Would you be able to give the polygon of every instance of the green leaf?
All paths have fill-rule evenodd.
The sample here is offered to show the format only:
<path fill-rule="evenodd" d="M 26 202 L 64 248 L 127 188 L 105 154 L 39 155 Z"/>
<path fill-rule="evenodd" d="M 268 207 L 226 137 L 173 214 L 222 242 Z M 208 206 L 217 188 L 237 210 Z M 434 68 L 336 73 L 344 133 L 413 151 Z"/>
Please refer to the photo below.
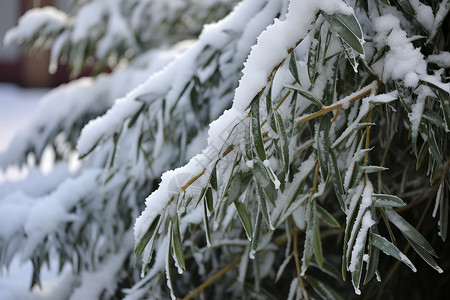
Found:
<path fill-rule="evenodd" d="M 316 232 L 316 223 L 317 219 L 316 214 L 316 203 L 315 199 L 311 199 L 307 202 L 306 209 L 306 225 L 307 223 L 306 231 L 303 256 L 302 261 L 302 275 L 306 271 L 311 261 L 312 257 L 315 252 L 316 240 L 315 242 Z"/>
<path fill-rule="evenodd" d="M 319 226 L 319 222 L 317 222 L 317 218 L 316 216 L 315 227 L 314 247 L 314 255 L 317 262 L 320 267 L 324 266 L 323 265 L 323 254 L 321 240 L 320 230 Z"/>
<path fill-rule="evenodd" d="M 447 131 L 448 131 L 446 125 L 445 121 L 443 120 L 439 114 L 427 108 L 424 108 L 423 114 L 423 118 L 429 121 L 439 127 Z"/>
<path fill-rule="evenodd" d="M 403 200 L 398 197 L 393 195 L 381 194 L 372 194 L 372 205 L 375 207 L 402 207 L 406 205 L 403 201 Z"/>
<path fill-rule="evenodd" d="M 417 271 L 415 267 L 409 259 L 394 245 L 385 238 L 375 233 L 371 233 L 370 237 L 370 241 L 372 245 L 373 245 L 382 251 L 386 254 L 391 256 L 395 258 L 399 261 L 402 262 L 408 266 L 413 272 Z"/>
<path fill-rule="evenodd" d="M 255 252 L 256 252 L 259 245 L 262 233 L 262 215 L 260 211 L 259 210 L 256 219 L 255 229 L 253 233 L 253 236 L 251 244 L 251 249 L 250 256 L 253 256 Z"/>
<path fill-rule="evenodd" d="M 272 180 L 266 167 L 258 160 L 254 162 L 252 170 L 253 173 L 257 183 L 270 195 L 276 191 L 275 186 Z"/>
<path fill-rule="evenodd" d="M 206 191 L 206 201 L 208 210 L 211 212 L 213 211 L 213 196 L 211 187 L 208 187 Z"/>
<path fill-rule="evenodd" d="M 415 16 L 416 14 L 416 13 L 412 5 L 409 0 L 397 0 L 398 3 L 404 11 L 411 15 L 411 16 Z"/>
<path fill-rule="evenodd" d="M 331 149 L 329 149 L 329 163 L 330 179 L 332 182 L 337 199 L 340 205 L 342 211 L 345 211 L 344 197 L 344 193 L 341 176 L 340 173 L 338 166 L 337 160 L 334 151 Z"/>
<path fill-rule="evenodd" d="M 239 171 L 234 174 L 234 175 L 231 181 L 230 187 L 228 191 L 227 202 L 229 204 L 230 204 L 238 199 L 243 194 L 249 183 L 252 177 L 252 175 L 250 171 L 246 172 Z"/>
<path fill-rule="evenodd" d="M 300 84 L 300 80 L 299 78 L 297 65 L 297 61 L 295 53 L 295 51 L 292 51 L 290 57 L 289 65 L 289 69 L 291 73 L 297 82 Z"/>
<path fill-rule="evenodd" d="M 313 287 L 313 288 L 316 293 L 323 299 L 328 300 L 342 300 L 344 299 L 340 294 L 330 287 L 321 281 L 309 275 L 304 279 Z"/>
<path fill-rule="evenodd" d="M 364 55 L 364 49 L 362 45 L 363 37 L 362 31 L 359 23 L 354 14 L 345 15 L 345 14 L 336 13 L 332 15 L 323 14 L 324 17 L 334 31 L 357 52 Z"/>
<path fill-rule="evenodd" d="M 446 191 L 445 188 L 445 182 L 442 182 L 440 185 L 437 197 L 439 197 L 440 215 L 439 219 L 440 235 L 443 241 L 445 241 L 447 236 L 448 228 L 449 203 L 448 192 L 448 188 Z"/>
<path fill-rule="evenodd" d="M 237 200 L 234 202 L 237 212 L 246 233 L 248 239 L 251 240 L 253 235 L 253 230 L 249 213 L 247 211 L 243 203 Z"/>
<path fill-rule="evenodd" d="M 185 269 L 185 260 L 184 256 L 183 245 L 181 236 L 180 231 L 179 218 L 177 214 L 173 220 L 174 223 L 172 227 L 172 232 L 173 244 L 176 258 L 177 258 L 178 265 L 183 269 Z"/>
<path fill-rule="evenodd" d="M 330 147 L 330 142 L 329 131 L 330 127 L 331 119 L 329 115 L 325 115 L 320 119 L 316 139 L 317 150 L 319 162 L 322 178 L 325 181 L 328 176 L 328 162 Z"/>
<path fill-rule="evenodd" d="M 206 237 L 207 245 L 209 248 L 211 244 L 210 230 L 208 213 L 207 206 L 207 202 L 205 199 L 203 202 L 203 207 L 204 219 L 203 217 L 204 223 Z"/>
<path fill-rule="evenodd" d="M 259 98 L 257 94 L 251 103 L 251 124 L 253 139 L 253 143 L 257 153 L 260 159 L 263 161 L 266 159 L 266 155 L 264 145 L 262 138 L 260 121 L 259 114 Z"/>
<path fill-rule="evenodd" d="M 418 244 L 412 239 L 405 235 L 406 238 L 411 245 L 417 253 L 421 256 L 423 260 L 433 268 L 440 273 L 443 273 L 443 271 L 436 262 L 427 250 L 425 250 L 422 246 Z"/>
<path fill-rule="evenodd" d="M 169 245 L 166 258 L 165 268 L 167 280 L 167 284 L 168 286 L 173 299 L 175 299 L 174 292 L 174 287 L 173 282 L 174 282 L 173 278 L 172 269 L 171 257 L 173 250 L 173 236 L 174 235 L 170 234 L 169 241 Z M 169 232 L 172 231 L 172 224 L 170 224 Z"/>
<path fill-rule="evenodd" d="M 429 243 L 414 227 L 405 220 L 396 212 L 392 209 L 385 209 L 385 213 L 390 222 L 392 222 L 403 234 L 406 237 L 427 252 L 431 254 L 437 258 L 437 254 Z"/>
<path fill-rule="evenodd" d="M 429 141 L 425 141 L 422 145 L 422 146 L 417 157 L 416 168 L 416 170 L 419 170 L 420 167 L 423 162 L 423 161 L 425 157 L 428 152 L 428 147 L 429 149 L 428 142 Z"/>
<path fill-rule="evenodd" d="M 135 249 L 136 259 L 134 266 L 135 265 L 142 254 L 146 246 L 154 234 L 158 224 L 161 216 L 157 215 L 142 238 L 141 239 Z"/>
<path fill-rule="evenodd" d="M 327 211 L 321 206 L 318 203 L 317 205 L 317 209 L 318 217 L 324 221 L 330 226 L 336 228 L 340 228 L 340 225 L 336 219 Z"/>
<path fill-rule="evenodd" d="M 307 69 L 309 78 L 312 85 L 314 85 L 318 72 L 318 62 L 320 58 L 319 56 L 321 45 L 321 34 L 319 29 L 315 34 L 308 52 L 307 65 Z"/>
<path fill-rule="evenodd" d="M 130 120 L 130 122 L 128 124 L 128 128 L 134 127 L 133 126 L 142 112 L 146 106 L 145 104 L 142 104 L 140 108 L 138 110 L 133 116 Z"/>
<path fill-rule="evenodd" d="M 297 92 L 307 100 L 311 102 L 320 108 L 323 106 L 321 102 L 311 94 L 310 93 L 303 90 L 298 87 L 291 85 L 285 85 L 283 86 L 289 89 L 294 90 Z"/>
<path fill-rule="evenodd" d="M 380 166 L 373 166 L 369 165 L 371 166 L 360 166 L 360 170 L 364 173 L 374 173 L 382 171 L 389 169 L 388 168 Z"/>
<path fill-rule="evenodd" d="M 376 274 L 378 266 L 379 260 L 379 249 L 375 247 L 370 243 L 369 244 L 369 251 L 368 249 L 369 260 L 367 264 L 367 267 L 365 277 L 363 284 L 367 284 L 373 277 Z M 373 227 L 374 228 L 369 230 L 372 231 L 376 231 L 376 227 Z"/>
<path fill-rule="evenodd" d="M 277 151 L 281 159 L 284 169 L 285 174 L 287 174 L 289 169 L 289 141 L 287 135 L 286 129 L 282 118 L 280 114 L 277 110 L 274 110 L 273 119 L 275 122 L 275 124 L 279 138 L 279 139 L 275 141 L 277 145 Z"/>
<path fill-rule="evenodd" d="M 350 63 L 353 68 L 354 72 L 357 73 L 358 71 L 358 65 L 357 57 L 352 47 L 346 42 L 340 38 L 339 37 L 339 41 L 346 57 L 347 59 Z"/>
<path fill-rule="evenodd" d="M 275 229 L 271 223 L 270 214 L 267 202 L 266 195 L 265 191 L 259 186 L 258 187 L 258 195 L 257 199 L 259 206 L 260 211 L 264 217 L 264 220 L 271 230 L 273 230 Z"/>
<path fill-rule="evenodd" d="M 438 165 L 442 165 L 443 164 L 442 160 L 442 156 L 439 150 L 439 149 L 434 131 L 431 126 L 428 126 L 428 137 L 429 149 L 431 154 L 438 164 Z"/>

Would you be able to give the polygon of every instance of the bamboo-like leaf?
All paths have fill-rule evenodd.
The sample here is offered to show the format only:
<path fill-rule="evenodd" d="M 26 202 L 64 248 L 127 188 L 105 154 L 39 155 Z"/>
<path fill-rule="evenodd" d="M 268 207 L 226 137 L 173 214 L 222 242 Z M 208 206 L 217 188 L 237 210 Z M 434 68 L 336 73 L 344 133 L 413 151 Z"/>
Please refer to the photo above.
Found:
<path fill-rule="evenodd" d="M 282 118 L 280 114 L 277 110 L 274 110 L 273 118 L 275 121 L 276 127 L 277 129 L 277 133 L 279 137 L 278 141 L 276 141 L 278 148 L 277 150 L 282 162 L 284 169 L 285 174 L 287 174 L 289 169 L 289 142 L 285 126 Z"/>
<path fill-rule="evenodd" d="M 259 115 L 259 98 L 260 97 L 256 96 L 255 97 L 251 103 L 251 124 L 253 139 L 253 144 L 260 159 L 263 161 L 266 159 L 266 155 L 263 140 L 262 141 L 261 127 Z"/>
<path fill-rule="evenodd" d="M 374 173 L 382 171 L 389 169 L 388 168 L 380 166 L 375 166 L 369 165 L 371 166 L 360 166 L 360 170 L 364 173 Z"/>
<path fill-rule="evenodd" d="M 208 187 L 206 191 L 206 201 L 208 210 L 211 212 L 213 211 L 213 199 L 212 188 L 210 187 Z"/>
<path fill-rule="evenodd" d="M 406 238 L 411 245 L 414 249 L 422 258 L 422 259 L 434 269 L 440 273 L 443 273 L 443 271 L 436 262 L 427 250 L 426 250 L 421 246 L 414 241 L 414 240 L 409 237 L 405 235 Z"/>
<path fill-rule="evenodd" d="M 251 244 L 250 257 L 253 258 L 254 258 L 254 253 L 256 252 L 259 245 L 262 234 L 262 215 L 260 211 L 258 211 L 255 224 L 255 229 L 253 232 L 253 236 Z"/>
<path fill-rule="evenodd" d="M 241 171 L 237 171 L 234 175 L 231 181 L 227 197 L 227 203 L 230 204 L 238 199 L 243 193 L 247 187 L 252 177 L 251 175 L 252 175 L 250 171 L 245 173 Z"/>
<path fill-rule="evenodd" d="M 403 201 L 403 200 L 398 197 L 393 195 L 381 194 L 372 194 L 372 205 L 375 207 L 402 207 L 406 205 Z"/>
<path fill-rule="evenodd" d="M 402 7 L 403 10 L 412 16 L 415 16 L 416 14 L 416 13 L 413 6 L 412 5 L 409 0 L 397 0 L 398 4 Z"/>
<path fill-rule="evenodd" d="M 324 17 L 331 26 L 332 29 L 346 42 L 356 51 L 364 56 L 364 49 L 362 45 L 363 36 L 361 28 L 359 23 L 354 14 L 347 15 L 343 14 L 337 13 L 332 15 L 323 14 Z"/>
<path fill-rule="evenodd" d="M 143 103 L 136 113 L 133 116 L 130 120 L 128 124 L 128 128 L 134 127 L 133 126 L 136 122 L 138 118 L 146 106 L 147 105 Z"/>
<path fill-rule="evenodd" d="M 329 131 L 330 127 L 331 119 L 327 114 L 320 119 L 316 139 L 317 150 L 319 162 L 322 178 L 325 181 L 328 176 L 328 162 L 330 147 L 330 142 Z"/>
<path fill-rule="evenodd" d="M 211 243 L 210 230 L 208 212 L 207 206 L 207 202 L 205 199 L 203 202 L 203 207 L 204 219 L 203 217 L 204 222 L 205 232 L 207 244 L 208 247 L 210 247 Z"/>
<path fill-rule="evenodd" d="M 307 65 L 307 69 L 309 78 L 312 85 L 314 85 L 318 72 L 318 62 L 320 58 L 319 55 L 321 51 L 321 34 L 319 29 L 314 35 L 314 38 L 312 42 L 308 52 Z"/>
<path fill-rule="evenodd" d="M 272 230 L 274 230 L 272 223 L 271 224 L 270 214 L 267 202 L 265 191 L 259 186 L 258 187 L 258 197 L 257 199 L 259 204 L 259 208 L 261 213 L 262 214 L 267 225 Z"/>
<path fill-rule="evenodd" d="M 150 240 L 153 236 L 154 234 L 160 219 L 160 215 L 157 215 L 142 238 L 141 239 L 135 249 L 136 258 L 135 265 L 142 254 L 145 248 Z"/>
<path fill-rule="evenodd" d="M 385 213 L 390 222 L 392 222 L 401 232 L 402 230 L 403 235 L 427 252 L 436 257 L 437 257 L 437 254 L 429 243 L 414 227 L 405 220 L 396 212 L 392 209 L 384 209 Z"/>
<path fill-rule="evenodd" d="M 270 177 L 269 173 L 265 166 L 259 161 L 255 161 L 252 170 L 257 183 L 270 195 L 275 192 L 275 186 L 271 178 Z"/>
<path fill-rule="evenodd" d="M 429 144 L 428 146 L 428 141 L 425 141 L 422 145 L 418 155 L 417 158 L 416 166 L 416 170 L 419 170 L 420 167 L 423 162 L 423 161 L 425 157 L 428 152 Z"/>
<path fill-rule="evenodd" d="M 439 221 L 440 233 L 441 238 L 444 242 L 446 240 L 448 229 L 449 204 L 448 189 L 445 189 L 445 182 L 442 182 L 440 187 L 441 191 L 439 199 L 440 213 Z"/>
<path fill-rule="evenodd" d="M 322 299 L 329 300 L 343 300 L 342 296 L 337 292 L 329 286 L 315 278 L 309 275 L 305 277 L 306 281 L 312 286 L 314 290 Z"/>
<path fill-rule="evenodd" d="M 329 163 L 330 179 L 332 182 L 336 196 L 340 205 L 342 211 L 346 210 L 345 209 L 344 198 L 344 193 L 341 176 L 340 173 L 338 166 L 337 160 L 334 151 L 330 148 L 328 152 L 329 154 Z"/>
<path fill-rule="evenodd" d="M 180 231 L 179 218 L 177 214 L 173 219 L 174 223 L 172 226 L 172 230 L 173 244 L 175 255 L 177 259 L 178 265 L 183 269 L 185 269 L 185 260 L 184 256 L 183 245 L 181 236 Z"/>
<path fill-rule="evenodd" d="M 354 125 L 356 126 L 353 126 L 353 130 L 356 131 L 367 128 L 367 127 L 371 126 L 375 126 L 376 124 L 377 123 L 366 122 L 362 122 L 360 123 Z"/>
<path fill-rule="evenodd" d="M 243 203 L 237 200 L 234 203 L 240 219 L 246 233 L 248 239 L 251 240 L 253 235 L 253 230 L 251 221 L 250 216 L 248 212 Z"/>
<path fill-rule="evenodd" d="M 214 166 L 214 168 L 212 169 L 209 182 L 210 182 L 211 186 L 214 190 L 217 190 L 217 169 L 216 171 L 217 162 Z"/>
<path fill-rule="evenodd" d="M 448 132 L 447 126 L 446 123 L 439 114 L 427 108 L 424 108 L 423 114 L 423 118 L 429 121 L 435 125 L 447 131 Z"/>
<path fill-rule="evenodd" d="M 317 219 L 316 214 L 316 203 L 315 199 L 311 199 L 307 202 L 306 211 L 306 219 L 307 223 L 305 239 L 304 245 L 304 249 L 302 261 L 302 275 L 306 271 L 311 261 L 312 257 L 315 252 L 316 222 Z"/>
<path fill-rule="evenodd" d="M 319 222 L 317 222 L 317 218 L 316 216 L 315 224 L 315 228 L 314 247 L 314 255 L 317 262 L 320 267 L 324 266 L 323 265 L 323 254 L 321 240 L 320 230 L 319 226 Z"/>
<path fill-rule="evenodd" d="M 330 226 L 336 228 L 340 228 L 340 225 L 336 219 L 327 211 L 321 206 L 318 204 L 316 204 L 317 208 L 318 217 L 324 221 Z"/>
<path fill-rule="evenodd" d="M 321 102 L 311 94 L 309 92 L 305 91 L 298 87 L 291 85 L 285 85 L 284 87 L 288 88 L 289 89 L 294 90 L 297 92 L 307 100 L 311 102 L 320 108 L 323 106 Z"/>
<path fill-rule="evenodd" d="M 428 126 L 428 137 L 429 149 L 431 154 L 434 158 L 438 164 L 438 165 L 442 165 L 442 156 L 439 150 L 439 149 L 435 135 L 434 131 L 431 126 Z"/>
<path fill-rule="evenodd" d="M 357 73 L 358 71 L 358 65 L 357 56 L 356 56 L 353 48 L 346 42 L 340 38 L 339 37 L 339 41 L 346 57 L 349 62 L 353 68 L 354 72 Z"/>
<path fill-rule="evenodd" d="M 367 284 L 373 277 L 376 273 L 378 267 L 379 259 L 379 252 L 380 250 L 374 246 L 370 243 L 369 242 L 369 247 L 368 251 L 369 259 L 367 266 L 365 277 L 363 284 Z M 373 227 L 373 229 L 370 229 L 371 232 L 376 231 L 376 227 Z"/>
<path fill-rule="evenodd" d="M 295 51 L 292 51 L 290 55 L 289 68 L 290 71 L 293 76 L 298 83 L 300 84 L 300 82 L 298 70 L 297 65 L 297 61 L 295 53 Z"/>
<path fill-rule="evenodd" d="M 295 90 L 294 92 L 291 99 L 291 100 L 289 104 L 289 109 L 290 113 L 287 115 L 286 122 L 286 131 L 289 138 L 290 139 L 294 134 L 295 123 L 295 119 L 297 104 L 296 106 L 297 100 L 297 96 L 298 94 Z"/>
<path fill-rule="evenodd" d="M 417 271 L 415 267 L 412 263 L 395 245 L 390 242 L 385 238 L 375 233 L 371 233 L 370 238 L 370 243 L 382 251 L 386 254 L 391 256 L 402 262 L 408 266 L 413 272 Z"/>
<path fill-rule="evenodd" d="M 168 246 L 165 267 L 167 282 L 172 298 L 172 300 L 176 298 L 174 294 L 174 287 L 173 283 L 174 281 L 173 279 L 171 258 L 173 250 L 173 236 L 174 235 L 170 234 L 169 240 L 169 244 Z M 169 229 L 169 233 L 172 229 L 172 224 L 170 224 Z"/>

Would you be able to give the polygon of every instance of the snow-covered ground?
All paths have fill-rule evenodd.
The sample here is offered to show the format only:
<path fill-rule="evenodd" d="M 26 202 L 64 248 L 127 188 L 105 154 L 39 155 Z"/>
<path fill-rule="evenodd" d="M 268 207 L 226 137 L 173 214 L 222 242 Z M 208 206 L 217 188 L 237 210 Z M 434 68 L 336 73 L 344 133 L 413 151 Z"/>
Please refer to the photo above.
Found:
<path fill-rule="evenodd" d="M 27 262 L 21 263 L 19 258 L 15 258 L 8 270 L 4 267 L 0 267 L 0 300 L 14 300 L 57 299 L 58 289 L 63 289 L 66 287 L 60 282 L 55 280 L 55 275 L 57 268 L 56 262 L 52 265 L 50 269 L 43 267 L 42 278 L 42 289 L 35 287 L 31 292 L 29 289 L 31 281 L 32 267 L 31 262 Z M 48 90 L 46 89 L 24 89 L 12 84 L 0 83 L 0 152 L 6 149 L 14 134 L 24 126 L 37 109 L 39 100 Z M 5 172 L 0 171 L 0 185 L 8 181 L 17 181 L 23 176 L 23 172 L 13 168 Z M 62 280 L 66 277 L 70 277 L 67 269 L 64 270 L 65 275 Z"/>

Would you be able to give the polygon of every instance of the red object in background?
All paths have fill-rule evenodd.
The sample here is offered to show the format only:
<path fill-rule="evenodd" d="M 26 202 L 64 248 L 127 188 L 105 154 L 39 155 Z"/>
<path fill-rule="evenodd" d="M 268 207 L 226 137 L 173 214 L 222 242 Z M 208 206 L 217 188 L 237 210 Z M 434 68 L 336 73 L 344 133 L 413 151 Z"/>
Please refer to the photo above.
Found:
<path fill-rule="evenodd" d="M 49 62 L 49 51 L 44 51 L 35 55 L 29 55 L 23 52 L 18 46 L 15 51 L 18 51 L 13 59 L 0 57 L 0 81 L 15 83 L 22 86 L 31 87 L 54 87 L 69 81 L 69 71 L 67 66 L 59 65 L 56 74 L 49 74 L 48 70 Z M 9 3 L 10 8 L 17 7 L 16 12 L 7 9 L 5 10 L 0 10 L 0 18 L 5 14 L 10 14 L 10 19 L 12 14 L 17 14 L 15 22 L 12 26 L 16 25 L 20 16 L 24 14 L 27 10 L 37 6 L 36 4 L 41 7 L 44 6 L 52 5 L 54 1 L 50 0 L 42 0 L 38 1 L 32 0 L 21 0 L 19 5 L 16 3 Z M 8 1 L 18 1 L 16 0 L 5 0 Z"/>

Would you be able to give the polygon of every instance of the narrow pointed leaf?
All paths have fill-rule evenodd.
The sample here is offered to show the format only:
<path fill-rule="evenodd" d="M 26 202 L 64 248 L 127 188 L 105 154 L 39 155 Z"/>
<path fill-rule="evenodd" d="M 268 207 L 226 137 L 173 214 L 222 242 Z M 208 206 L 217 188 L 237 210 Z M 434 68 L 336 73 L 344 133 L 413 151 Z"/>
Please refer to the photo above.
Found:
<path fill-rule="evenodd" d="M 208 212 L 207 205 L 207 201 L 203 201 L 203 208 L 204 218 L 203 216 L 205 231 L 206 239 L 208 247 L 211 245 L 210 229 L 209 222 Z"/>
<path fill-rule="evenodd" d="M 391 209 L 385 209 L 385 213 L 390 222 L 392 222 L 401 232 L 402 230 L 403 235 L 427 252 L 431 254 L 437 258 L 437 254 L 429 243 L 414 227 L 401 217 L 398 213 Z"/>
<path fill-rule="evenodd" d="M 330 142 L 329 131 L 330 127 L 331 119 L 327 114 L 320 119 L 316 138 L 316 142 L 319 162 L 322 178 L 325 181 L 328 176 L 328 161 L 329 155 L 328 151 L 330 151 Z"/>
<path fill-rule="evenodd" d="M 409 0 L 397 0 L 398 3 L 402 8 L 406 12 L 412 16 L 416 15 L 416 13 L 412 5 Z"/>
<path fill-rule="evenodd" d="M 341 176 L 340 173 L 338 166 L 337 160 L 334 151 L 330 148 L 328 152 L 329 154 L 329 163 L 330 179 L 332 182 L 337 199 L 340 205 L 342 211 L 346 210 L 345 209 L 344 198 L 344 193 Z"/>
<path fill-rule="evenodd" d="M 317 262 L 320 267 L 324 266 L 323 265 L 323 254 L 321 240 L 320 230 L 319 226 L 319 222 L 317 222 L 317 218 L 316 216 L 315 227 L 314 247 L 314 255 Z"/>
<path fill-rule="evenodd" d="M 362 45 L 363 34 L 359 23 L 354 14 L 346 15 L 337 13 L 332 15 L 323 14 L 324 17 L 331 26 L 334 31 L 357 52 L 364 55 L 364 49 Z"/>
<path fill-rule="evenodd" d="M 446 191 L 445 186 L 445 182 L 441 182 L 441 191 L 439 199 L 440 213 L 439 221 L 440 233 L 441 238 L 444 242 L 446 240 L 448 229 L 449 204 L 448 189 Z"/>
<path fill-rule="evenodd" d="M 240 219 L 246 233 L 248 239 L 251 240 L 253 235 L 253 230 L 251 221 L 250 216 L 248 212 L 243 203 L 237 200 L 234 203 Z"/>
<path fill-rule="evenodd" d="M 393 195 L 381 194 L 372 194 L 372 205 L 375 207 L 402 207 L 406 205 L 403 201 L 403 200 L 398 197 Z"/>
<path fill-rule="evenodd" d="M 340 228 L 340 225 L 336 219 L 327 211 L 321 206 L 318 204 L 316 204 L 317 208 L 318 217 L 324 221 L 329 225 L 332 227 L 336 228 Z"/>
<path fill-rule="evenodd" d="M 365 173 L 374 173 L 382 171 L 389 169 L 388 168 L 380 166 L 360 166 L 360 170 Z"/>
<path fill-rule="evenodd" d="M 337 292 L 329 286 L 315 278 L 309 275 L 305 278 L 308 283 L 312 286 L 314 290 L 321 298 L 321 299 L 328 300 L 343 300 L 342 296 Z"/>
<path fill-rule="evenodd" d="M 294 90 L 297 92 L 307 100 L 311 102 L 320 108 L 323 106 L 321 102 L 318 99 L 308 92 L 301 89 L 301 88 L 291 85 L 285 85 L 285 87 L 289 89 Z"/>
<path fill-rule="evenodd" d="M 136 260 L 135 264 L 142 254 L 145 248 L 150 240 L 153 236 L 154 234 L 160 219 L 160 215 L 157 215 L 157 216 L 152 222 L 148 229 L 138 244 L 135 249 L 136 259 Z"/>
<path fill-rule="evenodd" d="M 262 141 L 261 127 L 259 115 L 259 99 L 257 95 L 253 100 L 251 104 L 251 124 L 253 139 L 253 143 L 257 153 L 260 159 L 263 161 L 266 159 L 266 155 L 263 140 Z"/>
<path fill-rule="evenodd" d="M 423 247 L 419 245 L 413 240 L 407 236 L 405 236 L 408 241 L 414 249 L 422 258 L 422 259 L 434 269 L 440 273 L 443 273 L 443 271 L 436 262 L 430 253 L 423 248 Z"/>
<path fill-rule="evenodd" d="M 292 51 L 290 57 L 289 65 L 289 69 L 291 73 L 297 82 L 300 84 L 299 73 L 298 74 L 297 62 L 295 54 L 295 51 Z"/>
<path fill-rule="evenodd" d="M 438 94 L 442 110 L 443 113 L 446 126 L 446 132 L 450 132 L 450 95 L 447 93 L 439 89 L 438 92 Z"/>
<path fill-rule="evenodd" d="M 172 227 L 173 245 L 178 264 L 183 269 L 185 269 L 185 261 L 183 247 L 182 238 L 181 238 L 179 221 L 178 214 L 174 219 L 174 223 Z"/>
<path fill-rule="evenodd" d="M 373 232 L 370 236 L 370 241 L 372 245 L 373 245 L 382 251 L 386 254 L 391 256 L 402 262 L 408 266 L 413 272 L 417 271 L 415 267 L 409 259 L 394 245 L 385 238 Z"/>

